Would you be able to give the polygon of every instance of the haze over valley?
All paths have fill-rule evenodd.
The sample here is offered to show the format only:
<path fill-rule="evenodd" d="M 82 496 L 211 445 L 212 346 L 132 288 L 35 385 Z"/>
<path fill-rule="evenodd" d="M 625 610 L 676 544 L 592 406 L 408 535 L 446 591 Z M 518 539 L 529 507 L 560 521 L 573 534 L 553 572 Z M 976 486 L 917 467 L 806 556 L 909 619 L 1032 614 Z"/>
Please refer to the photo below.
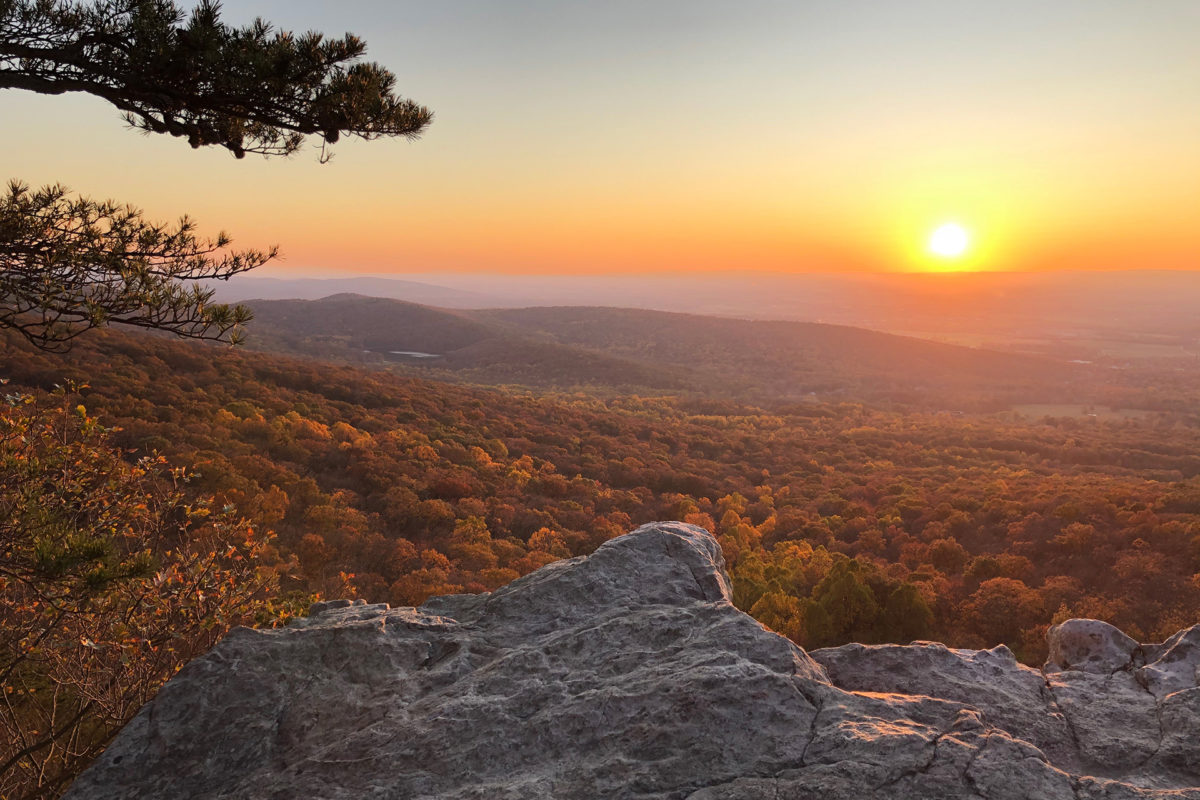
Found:
<path fill-rule="evenodd" d="M 264 278 L 251 275 L 216 285 L 219 298 L 229 301 L 264 299 L 318 299 L 342 292 L 387 298 L 452 309 L 517 308 L 535 306 L 601 306 L 635 308 L 744 319 L 816 322 L 844 325 L 987 348 L 1120 363 L 1125 358 L 1193 359 L 1200 356 L 1200 273 L 1184 271 L 1118 271 L 1110 272 L 987 273 L 804 274 L 730 273 L 644 276 L 417 275 L 404 277 Z"/>

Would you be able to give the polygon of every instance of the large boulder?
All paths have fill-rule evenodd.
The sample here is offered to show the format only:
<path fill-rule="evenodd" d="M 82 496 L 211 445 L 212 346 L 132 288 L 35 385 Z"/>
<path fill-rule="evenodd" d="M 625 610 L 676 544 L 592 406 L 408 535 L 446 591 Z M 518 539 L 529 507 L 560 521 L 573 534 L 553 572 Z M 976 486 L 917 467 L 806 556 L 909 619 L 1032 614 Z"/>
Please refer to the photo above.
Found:
<path fill-rule="evenodd" d="M 964 651 L 926 643 L 906 647 L 853 645 L 809 654 L 734 608 L 719 546 L 707 532 L 682 523 L 654 523 L 606 543 L 590 556 L 554 563 L 491 594 L 434 598 L 420 609 L 328 602 L 283 630 L 236 630 L 169 681 L 66 795 L 71 800 L 242 798 L 504 799 L 509 798 L 666 798 L 762 800 L 866 798 L 1199 798 L 1196 747 L 1200 708 L 1195 681 L 1185 688 L 1186 664 L 1194 664 L 1195 639 L 1182 635 L 1161 645 L 1163 698 L 1136 684 L 1160 717 L 1146 718 L 1141 704 L 1124 714 L 1112 710 L 1129 699 L 1111 675 L 1064 671 L 1085 680 L 1068 686 L 1018 664 L 1006 650 Z M 1104 742 L 1093 742 L 1085 720 L 1112 725 Z M 1143 742 L 1158 743 L 1147 756 Z"/>
<path fill-rule="evenodd" d="M 1087 619 L 1070 619 L 1049 629 L 1047 636 L 1049 656 L 1043 669 L 1047 672 L 1058 672 L 1070 670 L 1106 675 L 1119 671 L 1132 669 L 1141 658 L 1141 645 L 1115 627 L 1103 621 Z"/>

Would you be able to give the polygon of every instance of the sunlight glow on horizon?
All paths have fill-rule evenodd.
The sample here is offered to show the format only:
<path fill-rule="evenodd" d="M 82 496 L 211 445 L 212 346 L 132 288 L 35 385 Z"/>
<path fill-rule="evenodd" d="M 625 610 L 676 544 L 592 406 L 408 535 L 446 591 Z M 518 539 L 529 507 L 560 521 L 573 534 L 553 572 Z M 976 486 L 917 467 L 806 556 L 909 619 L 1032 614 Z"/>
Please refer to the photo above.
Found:
<path fill-rule="evenodd" d="M 399 93 L 433 109 L 435 122 L 419 141 L 340 141 L 326 166 L 308 149 L 289 160 L 237 159 L 214 149 L 192 150 L 173 137 L 139 135 L 123 127 L 118 110 L 91 96 L 0 91 L 0 143 L 11 163 L 9 175 L 37 186 L 60 182 L 83 195 L 133 204 L 163 223 L 187 214 L 209 235 L 228 230 L 238 248 L 282 247 L 278 270 L 366 273 L 640 274 L 670 272 L 921 272 L 1200 268 L 1200 152 L 1194 88 L 1200 80 L 1200 10 L 1193 0 L 1164 0 L 1149 7 L 1113 0 L 1014 1 L 1002 6 L 931 0 L 901 4 L 789 3 L 773 0 L 576 4 L 467 0 L 453 5 L 369 0 L 346 4 L 246 0 L 222 8 L 230 24 L 246 24 L 257 14 L 286 29 L 361 34 L 370 58 L 396 71 Z M 951 219 L 969 228 L 969 246 L 952 257 L 931 246 L 929 233 Z"/>

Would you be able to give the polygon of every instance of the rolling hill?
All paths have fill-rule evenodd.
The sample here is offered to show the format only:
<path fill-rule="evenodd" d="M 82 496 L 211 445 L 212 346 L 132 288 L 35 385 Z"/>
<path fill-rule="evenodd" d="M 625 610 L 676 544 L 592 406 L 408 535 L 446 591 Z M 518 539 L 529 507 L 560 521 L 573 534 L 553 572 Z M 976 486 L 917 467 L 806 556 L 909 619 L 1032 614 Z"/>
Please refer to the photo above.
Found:
<path fill-rule="evenodd" d="M 1088 366 L 1030 356 L 981 350 L 842 326 L 814 323 L 755 321 L 619 308 L 557 307 L 471 311 L 441 309 L 395 300 L 340 294 L 318 300 L 250 301 L 255 317 L 247 342 L 256 349 L 420 371 L 429 376 L 485 384 L 518 385 L 537 388 L 682 393 L 783 403 L 821 397 L 936 406 L 999 407 L 1018 401 L 1083 402 L 1082 389 L 1094 376 Z"/>

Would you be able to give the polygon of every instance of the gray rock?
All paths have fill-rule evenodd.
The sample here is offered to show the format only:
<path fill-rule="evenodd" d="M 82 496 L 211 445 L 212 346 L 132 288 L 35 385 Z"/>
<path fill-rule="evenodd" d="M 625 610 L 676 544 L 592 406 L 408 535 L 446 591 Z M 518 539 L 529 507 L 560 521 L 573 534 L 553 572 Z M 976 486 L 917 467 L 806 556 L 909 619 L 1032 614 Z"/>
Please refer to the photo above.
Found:
<path fill-rule="evenodd" d="M 812 651 L 810 655 L 825 668 L 833 683 L 842 689 L 931 696 L 965 704 L 977 709 L 986 722 L 1014 736 L 1025 739 L 1040 749 L 1061 769 L 1077 772 L 1081 764 L 1066 719 L 1048 696 L 1045 675 L 1018 663 L 1010 650 L 1003 645 L 984 651 L 953 649 L 937 643 L 922 642 L 909 645 L 849 645 Z"/>
<path fill-rule="evenodd" d="M 1112 691 L 1125 703 L 1131 687 L 1094 673 L 1049 689 L 1040 674 L 1017 664 L 1006 650 L 964 651 L 933 645 L 835 648 L 810 655 L 734 608 L 720 550 L 707 532 L 679 523 L 656 523 L 604 544 L 591 556 L 554 563 L 491 594 L 435 598 L 419 609 L 329 602 L 284 630 L 235 630 L 167 683 L 68 792 L 69 800 L 135 798 L 282 800 L 286 798 L 467 799 L 572 798 L 839 800 L 843 798 L 1200 798 L 1193 774 L 1200 695 L 1191 688 L 1174 690 L 1161 701 L 1124 672 L 1143 699 L 1109 736 L 1089 750 L 1075 742 L 1080 730 L 1091 737 L 1084 692 L 1100 707 Z M 1080 776 L 1086 754 L 1120 750 L 1123 735 L 1131 740 L 1123 774 Z M 1148 736 L 1157 744 L 1147 756 L 1141 741 Z"/>
<path fill-rule="evenodd" d="M 1172 773 L 1191 778 L 1192 782 L 1200 783 L 1200 715 L 1200 686 L 1168 694 L 1159 704 L 1159 717 L 1162 734 L 1160 745 L 1152 760 L 1167 774 Z"/>
<path fill-rule="evenodd" d="M 1127 670 L 1137 666 L 1134 662 L 1140 651 L 1139 644 L 1115 627 L 1099 620 L 1081 619 L 1070 619 L 1049 629 L 1047 636 L 1049 655 L 1043 670 L 1050 672 L 1073 670 L 1099 674 L 1107 674 L 1120 670 Z"/>
<path fill-rule="evenodd" d="M 1048 674 L 1048 688 L 1057 709 L 1064 714 L 1074 736 L 1080 762 L 1085 766 L 1087 774 L 1126 779 L 1141 785 L 1156 785 L 1153 770 L 1141 770 L 1157 749 L 1162 736 L 1154 697 L 1141 687 L 1130 672 L 1117 672 L 1107 675 L 1072 670 Z"/>
<path fill-rule="evenodd" d="M 1143 660 L 1147 663 L 1136 671 L 1139 682 L 1160 701 L 1171 693 L 1192 688 L 1200 684 L 1200 624 L 1176 633 L 1161 645 L 1143 645 Z"/>

